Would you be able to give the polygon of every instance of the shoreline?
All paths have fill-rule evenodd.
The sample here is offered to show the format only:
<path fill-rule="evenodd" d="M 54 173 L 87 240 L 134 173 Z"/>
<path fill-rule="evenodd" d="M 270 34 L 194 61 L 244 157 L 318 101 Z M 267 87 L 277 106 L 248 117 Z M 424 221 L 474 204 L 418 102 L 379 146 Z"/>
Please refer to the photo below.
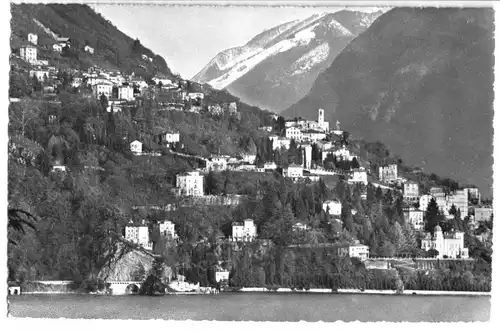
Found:
<path fill-rule="evenodd" d="M 222 291 L 219 293 L 182 292 L 169 292 L 165 293 L 166 296 L 177 295 L 217 295 L 223 293 L 292 293 L 315 294 L 340 294 L 373 295 L 387 295 L 418 296 L 491 296 L 491 292 L 480 292 L 458 291 L 440 291 L 418 290 L 404 290 L 401 294 L 393 290 L 380 290 L 368 289 L 363 291 L 359 289 L 339 289 L 335 291 L 330 289 L 315 288 L 307 290 L 293 290 L 289 288 L 279 288 L 275 290 L 271 290 L 266 288 L 252 287 L 244 288 L 234 291 Z M 135 294 L 118 294 L 92 293 L 74 292 L 52 291 L 36 291 L 32 292 L 23 292 L 19 295 L 58 295 L 64 294 L 81 295 L 103 295 L 114 296 L 137 295 Z M 10 295 L 13 296 L 19 296 L 17 295 Z"/>

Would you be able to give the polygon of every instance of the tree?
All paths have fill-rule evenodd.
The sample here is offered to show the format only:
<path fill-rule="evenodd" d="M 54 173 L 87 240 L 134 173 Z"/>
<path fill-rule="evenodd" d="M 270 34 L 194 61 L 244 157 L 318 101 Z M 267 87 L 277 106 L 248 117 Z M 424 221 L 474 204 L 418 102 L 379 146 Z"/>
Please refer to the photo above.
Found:
<path fill-rule="evenodd" d="M 100 99 L 99 98 L 100 102 L 100 103 L 104 111 L 106 111 L 108 106 L 109 106 L 108 99 L 106 96 L 107 95 L 101 94 Z"/>
<path fill-rule="evenodd" d="M 19 209 L 9 208 L 8 211 L 8 227 L 25 235 L 25 226 L 29 227 L 36 231 L 36 228 L 33 223 L 36 219 L 32 214 L 23 210 Z M 9 243 L 11 244 L 18 245 L 13 239 L 9 239 Z"/>
<path fill-rule="evenodd" d="M 401 226 L 398 222 L 395 222 L 391 228 L 390 231 L 390 239 L 395 248 L 395 252 L 398 254 L 402 253 L 405 248 L 406 241 L 403 230 Z"/>
<path fill-rule="evenodd" d="M 436 200 L 432 198 L 428 205 L 425 216 L 426 220 L 425 226 L 425 230 L 430 233 L 433 233 L 435 227 L 439 224 L 440 218 L 440 214 L 438 206 Z"/>
<path fill-rule="evenodd" d="M 356 157 L 354 157 L 351 162 L 351 168 L 353 169 L 357 169 L 361 166 L 360 165 Z"/>

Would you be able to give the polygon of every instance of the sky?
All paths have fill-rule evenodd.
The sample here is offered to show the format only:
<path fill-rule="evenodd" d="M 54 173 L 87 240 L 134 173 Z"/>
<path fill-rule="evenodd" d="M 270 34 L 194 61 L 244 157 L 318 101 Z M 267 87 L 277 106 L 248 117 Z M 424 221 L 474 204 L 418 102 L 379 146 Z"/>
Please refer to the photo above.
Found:
<path fill-rule="evenodd" d="M 95 4 L 91 6 L 123 32 L 133 38 L 138 38 L 142 44 L 163 57 L 173 72 L 181 74 L 183 78 L 190 79 L 204 67 L 217 53 L 228 48 L 244 45 L 256 35 L 280 24 L 297 19 L 303 19 L 316 13 L 333 12 L 344 9 L 340 7 L 307 7 L 303 6 L 273 7 L 241 6 L 193 6 L 171 5 L 133 5 Z M 371 11 L 375 9 L 368 7 L 359 7 L 360 10 Z"/>

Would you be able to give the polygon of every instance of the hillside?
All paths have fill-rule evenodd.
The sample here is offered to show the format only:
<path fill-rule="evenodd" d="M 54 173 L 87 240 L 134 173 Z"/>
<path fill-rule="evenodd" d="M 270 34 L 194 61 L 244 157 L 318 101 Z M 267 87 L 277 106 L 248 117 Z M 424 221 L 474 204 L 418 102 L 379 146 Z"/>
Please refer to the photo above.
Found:
<path fill-rule="evenodd" d="M 28 33 L 38 33 L 39 57 L 47 59 L 52 63 L 58 63 L 59 67 L 77 68 L 86 70 L 90 66 L 95 65 L 108 70 L 119 70 L 125 73 L 133 72 L 144 77 L 162 74 L 172 78 L 172 74 L 164 59 L 143 46 L 119 30 L 110 22 L 86 5 L 76 4 L 11 4 L 12 17 L 11 24 L 11 48 L 15 54 L 20 46 L 26 43 Z M 57 37 L 71 37 L 71 51 L 60 54 L 52 51 L 52 45 Z M 83 49 L 88 44 L 96 50 L 93 55 L 88 54 Z M 142 54 L 152 58 L 152 62 L 141 58 Z"/>
<path fill-rule="evenodd" d="M 318 77 L 307 96 L 283 112 L 283 116 L 313 118 L 320 107 L 327 110 L 327 120 L 334 121 L 338 120 L 345 129 L 369 141 L 381 140 L 394 152 L 401 155 L 407 163 L 424 167 L 426 171 L 452 177 L 464 183 L 476 183 L 484 193 L 491 194 L 492 173 L 493 59 L 493 11 L 486 9 L 436 9 L 398 8 L 390 11 L 379 17 L 367 30 L 354 40 L 340 53 L 331 66 Z"/>
<path fill-rule="evenodd" d="M 263 32 L 256 36 L 245 45 L 222 51 L 205 66 L 198 74 L 193 77 L 194 81 L 211 84 L 214 88 L 224 88 L 247 103 L 275 111 L 280 111 L 297 101 L 309 91 L 314 81 L 321 72 L 328 67 L 344 47 L 379 16 L 382 12 L 365 13 L 344 10 L 334 13 L 315 14 L 305 19 L 288 22 Z"/>

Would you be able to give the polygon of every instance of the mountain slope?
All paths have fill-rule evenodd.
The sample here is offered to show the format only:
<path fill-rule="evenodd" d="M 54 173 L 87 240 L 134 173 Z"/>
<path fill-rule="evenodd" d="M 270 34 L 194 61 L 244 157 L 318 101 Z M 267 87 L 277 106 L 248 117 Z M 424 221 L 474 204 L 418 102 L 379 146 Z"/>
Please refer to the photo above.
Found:
<path fill-rule="evenodd" d="M 429 172 L 450 176 L 464 182 L 475 182 L 486 193 L 491 194 L 492 167 L 493 67 L 493 11 L 488 9 L 433 9 L 397 8 L 384 14 L 339 54 L 331 66 L 318 77 L 308 95 L 282 113 L 287 117 L 301 116 L 312 119 L 320 106 L 326 110 L 326 118 L 330 121 L 338 120 L 345 129 L 370 141 L 380 140 L 411 164 L 421 164 Z"/>
<path fill-rule="evenodd" d="M 146 76 L 160 73 L 169 77 L 173 76 L 164 59 L 143 46 L 119 30 L 110 22 L 86 5 L 74 4 L 11 4 L 11 11 L 12 15 L 11 26 L 12 31 L 11 38 L 11 47 L 14 52 L 23 44 L 27 43 L 27 33 L 37 33 L 39 38 L 39 56 L 69 67 L 85 68 L 95 64 L 109 70 L 119 69 L 124 72 L 134 72 L 139 75 Z M 70 37 L 72 42 L 71 51 L 62 56 L 52 51 L 51 46 L 56 36 L 61 37 Z M 87 44 L 95 49 L 95 53 L 91 56 L 82 50 Z M 142 54 L 152 58 L 151 62 L 141 58 Z"/>
<path fill-rule="evenodd" d="M 259 34 L 244 46 L 232 48 L 221 52 L 204 67 L 192 80 L 199 82 L 207 83 L 218 89 L 224 88 L 247 103 L 276 111 L 282 110 L 297 101 L 308 92 L 314 81 L 321 71 L 327 68 L 336 56 L 359 32 L 364 30 L 374 20 L 379 16 L 382 12 L 368 13 L 345 11 L 333 13 L 315 14 L 305 19 L 288 22 Z"/>

